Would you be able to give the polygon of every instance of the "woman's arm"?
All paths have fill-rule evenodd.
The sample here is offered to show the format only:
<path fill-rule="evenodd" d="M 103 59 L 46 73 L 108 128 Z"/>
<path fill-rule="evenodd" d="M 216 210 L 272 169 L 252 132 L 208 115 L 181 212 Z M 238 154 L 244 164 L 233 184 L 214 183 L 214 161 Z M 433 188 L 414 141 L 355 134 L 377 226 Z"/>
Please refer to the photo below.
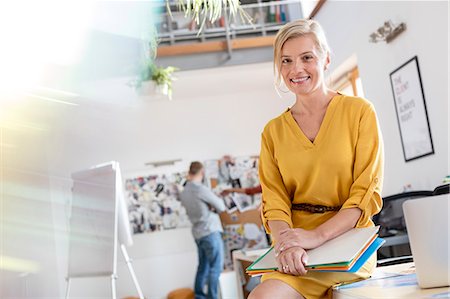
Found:
<path fill-rule="evenodd" d="M 261 142 L 261 146 L 259 166 L 259 177 L 263 193 L 262 200 L 262 207 L 261 218 L 267 233 L 272 234 L 271 228 L 268 224 L 269 221 L 280 221 L 286 223 L 289 227 L 293 227 L 292 220 L 292 203 L 288 192 L 283 180 L 278 164 L 274 155 L 274 143 L 269 133 L 265 131 L 262 135 Z"/>
<path fill-rule="evenodd" d="M 322 242 L 320 245 L 325 242 L 336 237 L 353 228 L 354 228 L 357 222 L 361 215 L 362 211 L 358 208 L 350 208 L 348 209 L 341 209 L 337 214 L 327 221 L 319 226 L 315 229 L 317 234 Z"/>
<path fill-rule="evenodd" d="M 340 235 L 354 227 L 361 215 L 362 211 L 358 208 L 341 209 L 337 214 L 313 230 L 307 230 L 299 228 L 290 229 L 289 226 L 278 231 L 278 241 L 275 246 L 276 254 L 290 248 L 299 246 L 305 249 L 310 249 L 318 247 L 327 241 Z"/>
<path fill-rule="evenodd" d="M 284 250 L 280 252 L 275 249 L 276 255 L 276 259 L 279 271 L 284 273 L 298 276 L 306 274 L 305 266 L 307 262 L 307 255 L 305 251 L 302 247 L 296 246 L 292 246 L 288 249 Z M 278 244 L 278 240 L 283 240 L 284 238 L 280 236 L 282 232 L 290 229 L 289 225 L 285 221 L 273 220 L 274 221 L 269 220 L 268 225 L 272 233 L 272 237 L 274 238 L 275 244 Z"/>
<path fill-rule="evenodd" d="M 234 192 L 239 193 L 245 193 L 245 189 L 243 188 L 229 188 L 231 189 L 226 189 L 222 191 L 220 195 L 223 196 L 225 196 L 229 194 Z"/>
<path fill-rule="evenodd" d="M 290 229 L 289 225 L 286 222 L 278 220 L 269 220 L 268 223 L 268 225 L 272 234 L 272 238 L 273 238 L 276 244 L 278 240 L 280 233 L 285 230 Z"/>

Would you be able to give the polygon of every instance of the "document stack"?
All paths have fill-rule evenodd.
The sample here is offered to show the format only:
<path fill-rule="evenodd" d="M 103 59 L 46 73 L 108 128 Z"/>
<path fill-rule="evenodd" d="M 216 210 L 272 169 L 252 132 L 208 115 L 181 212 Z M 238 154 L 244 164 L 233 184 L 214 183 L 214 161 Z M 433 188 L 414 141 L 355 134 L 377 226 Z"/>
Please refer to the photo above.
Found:
<path fill-rule="evenodd" d="M 378 237 L 379 226 L 374 227 L 360 228 L 354 228 L 339 236 L 333 239 L 328 241 L 319 247 L 306 251 L 308 256 L 308 261 L 305 268 L 309 271 L 342 272 L 346 272 L 353 273 L 358 271 L 364 264 L 382 245 L 386 241 Z M 276 260 L 275 253 L 272 247 L 245 270 L 251 276 L 256 276 L 271 272 L 278 270 Z"/>

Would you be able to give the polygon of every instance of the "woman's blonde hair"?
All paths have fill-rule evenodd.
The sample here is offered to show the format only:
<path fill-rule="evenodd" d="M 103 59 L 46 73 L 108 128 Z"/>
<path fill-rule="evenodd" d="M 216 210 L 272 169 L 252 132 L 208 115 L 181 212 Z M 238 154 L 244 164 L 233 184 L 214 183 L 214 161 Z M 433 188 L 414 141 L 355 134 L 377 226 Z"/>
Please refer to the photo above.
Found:
<path fill-rule="evenodd" d="M 286 24 L 279 30 L 275 38 L 274 47 L 274 70 L 276 77 L 276 83 L 278 86 L 282 78 L 280 77 L 281 71 L 281 51 L 286 41 L 290 39 L 307 35 L 311 36 L 313 40 L 319 51 L 320 58 L 326 57 L 330 53 L 330 49 L 323 30 L 319 23 L 317 21 L 313 20 L 300 19 L 300 20 L 293 21 Z"/>

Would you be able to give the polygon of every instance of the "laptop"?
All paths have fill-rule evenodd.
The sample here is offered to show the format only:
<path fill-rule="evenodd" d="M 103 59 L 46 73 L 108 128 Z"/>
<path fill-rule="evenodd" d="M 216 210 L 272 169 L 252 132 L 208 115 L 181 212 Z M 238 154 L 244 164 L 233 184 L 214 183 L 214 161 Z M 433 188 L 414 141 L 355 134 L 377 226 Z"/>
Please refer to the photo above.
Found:
<path fill-rule="evenodd" d="M 412 253 L 415 264 L 418 283 L 421 288 L 428 288 L 450 286 L 449 247 L 449 237 L 450 231 L 449 227 L 450 205 L 450 194 L 442 194 L 444 195 L 433 196 L 417 199 L 408 200 L 403 203 L 403 209 Z"/>

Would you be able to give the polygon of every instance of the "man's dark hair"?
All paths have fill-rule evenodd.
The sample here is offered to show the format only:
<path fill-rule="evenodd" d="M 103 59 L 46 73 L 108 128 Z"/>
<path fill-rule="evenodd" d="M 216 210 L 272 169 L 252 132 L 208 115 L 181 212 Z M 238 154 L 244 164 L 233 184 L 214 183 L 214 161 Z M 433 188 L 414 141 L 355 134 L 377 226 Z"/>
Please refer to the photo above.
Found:
<path fill-rule="evenodd" d="M 203 169 L 203 165 L 202 163 L 198 161 L 195 161 L 191 163 L 189 169 L 189 174 L 192 175 L 196 175 Z"/>

